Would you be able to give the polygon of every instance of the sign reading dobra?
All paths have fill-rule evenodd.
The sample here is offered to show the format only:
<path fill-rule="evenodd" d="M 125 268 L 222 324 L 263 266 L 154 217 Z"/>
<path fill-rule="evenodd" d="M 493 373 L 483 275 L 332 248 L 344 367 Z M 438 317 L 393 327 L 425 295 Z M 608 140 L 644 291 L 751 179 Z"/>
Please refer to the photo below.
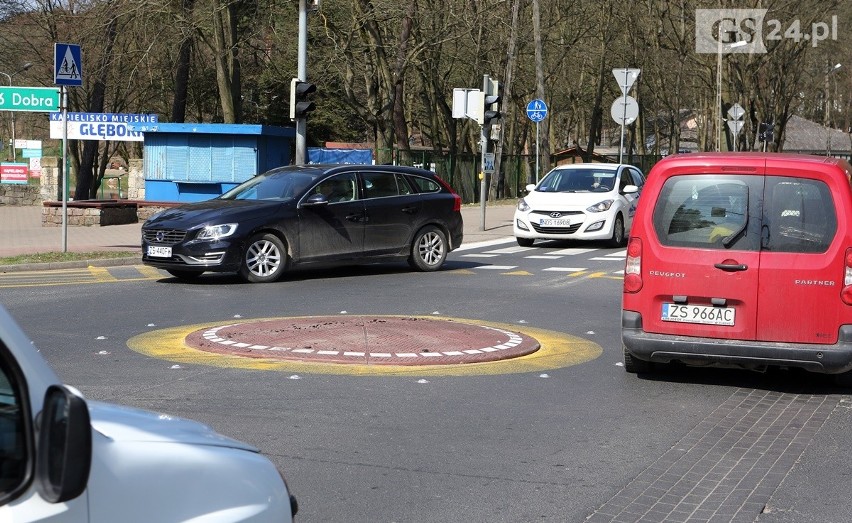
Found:
<path fill-rule="evenodd" d="M 139 141 L 143 141 L 143 132 L 131 131 L 129 125 L 144 123 L 158 123 L 158 116 L 154 114 L 89 113 L 69 112 L 67 116 L 67 138 L 77 140 Z M 63 129 L 62 112 L 50 112 L 50 139 L 62 139 Z"/>

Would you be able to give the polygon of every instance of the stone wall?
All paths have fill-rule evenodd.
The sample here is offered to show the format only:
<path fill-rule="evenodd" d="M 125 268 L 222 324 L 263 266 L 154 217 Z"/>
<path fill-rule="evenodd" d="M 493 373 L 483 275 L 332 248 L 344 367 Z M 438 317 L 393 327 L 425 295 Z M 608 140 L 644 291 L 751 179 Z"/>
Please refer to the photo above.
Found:
<path fill-rule="evenodd" d="M 67 221 L 68 226 L 104 226 L 137 223 L 137 203 L 116 203 L 110 202 L 98 203 L 94 201 L 78 202 L 70 202 L 66 203 Z M 52 227 L 62 225 L 63 210 L 61 202 L 45 202 L 42 211 L 42 226 Z"/>
<path fill-rule="evenodd" d="M 17 206 L 27 206 L 40 205 L 42 201 L 40 191 L 40 187 L 35 185 L 21 184 L 0 184 L 0 205 Z"/>

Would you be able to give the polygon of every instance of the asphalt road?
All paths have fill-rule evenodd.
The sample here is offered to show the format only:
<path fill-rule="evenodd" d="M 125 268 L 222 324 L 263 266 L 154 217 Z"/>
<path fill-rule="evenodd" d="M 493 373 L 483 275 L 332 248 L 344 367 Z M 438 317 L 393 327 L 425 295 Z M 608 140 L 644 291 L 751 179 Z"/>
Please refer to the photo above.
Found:
<path fill-rule="evenodd" d="M 692 513 L 678 512 L 670 521 L 848 522 L 845 496 L 850 486 L 849 396 L 819 377 L 783 372 L 760 374 L 727 370 L 693 370 L 638 377 L 622 369 L 619 320 L 623 252 L 594 244 L 550 245 L 526 251 L 512 242 L 453 253 L 444 271 L 428 274 L 410 272 L 404 263 L 296 273 L 273 285 L 250 285 L 230 276 L 211 276 L 187 283 L 129 266 L 79 273 L 48 272 L 36 283 L 0 279 L 3 303 L 26 330 L 63 380 L 79 388 L 88 398 L 116 402 L 201 420 L 227 435 L 253 443 L 278 464 L 301 503 L 298 521 L 395 522 L 594 521 L 662 521 L 653 505 L 691 481 L 690 496 L 702 496 L 695 488 L 740 449 L 729 475 L 750 467 L 720 506 L 738 506 L 737 513 L 717 512 L 715 520 L 700 511 L 713 497 L 706 493 Z M 522 372 L 404 375 L 362 375 L 298 371 L 298 367 L 269 371 L 170 361 L 130 350 L 128 341 L 166 329 L 274 317 L 345 314 L 434 316 L 513 325 L 590 341 L 601 349 L 598 357 L 580 364 Z M 671 476 L 685 462 L 690 469 Z M 727 444 L 734 433 L 740 443 Z"/>

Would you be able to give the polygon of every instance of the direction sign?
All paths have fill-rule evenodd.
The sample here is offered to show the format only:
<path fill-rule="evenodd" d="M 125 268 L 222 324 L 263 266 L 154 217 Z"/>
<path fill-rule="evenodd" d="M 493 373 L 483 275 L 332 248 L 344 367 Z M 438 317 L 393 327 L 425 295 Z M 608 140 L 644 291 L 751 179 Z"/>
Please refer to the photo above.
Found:
<path fill-rule="evenodd" d="M 54 82 L 56 85 L 77 86 L 82 86 L 82 71 L 81 50 L 79 45 L 74 44 L 54 43 Z"/>
<path fill-rule="evenodd" d="M 13 111 L 46 112 L 52 112 L 59 110 L 60 96 L 59 89 L 55 88 L 33 87 L 0 87 L 0 110 Z"/>
<path fill-rule="evenodd" d="M 546 103 L 540 99 L 537 99 L 530 101 L 526 108 L 527 114 L 530 120 L 537 123 L 545 119 L 547 115 L 548 109 Z"/>
<path fill-rule="evenodd" d="M 624 125 L 628 125 L 634 122 L 638 116 L 639 112 L 639 107 L 637 102 L 632 96 L 622 96 L 614 101 L 611 107 L 611 115 L 615 122 Z"/>

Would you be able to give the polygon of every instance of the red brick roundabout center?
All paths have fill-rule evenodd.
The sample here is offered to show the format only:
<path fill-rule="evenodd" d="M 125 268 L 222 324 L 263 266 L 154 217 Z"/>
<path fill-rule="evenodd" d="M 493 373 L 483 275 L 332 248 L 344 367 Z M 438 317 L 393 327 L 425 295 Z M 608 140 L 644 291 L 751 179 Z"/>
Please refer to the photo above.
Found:
<path fill-rule="evenodd" d="M 532 354 L 541 348 L 537 340 L 524 334 L 492 326 L 424 317 L 364 316 L 331 316 L 327 317 L 303 317 L 248 321 L 202 328 L 189 333 L 184 341 L 187 346 L 198 351 L 240 357 L 302 362 L 368 365 L 420 366 L 427 365 L 450 365 L 498 361 Z"/>

